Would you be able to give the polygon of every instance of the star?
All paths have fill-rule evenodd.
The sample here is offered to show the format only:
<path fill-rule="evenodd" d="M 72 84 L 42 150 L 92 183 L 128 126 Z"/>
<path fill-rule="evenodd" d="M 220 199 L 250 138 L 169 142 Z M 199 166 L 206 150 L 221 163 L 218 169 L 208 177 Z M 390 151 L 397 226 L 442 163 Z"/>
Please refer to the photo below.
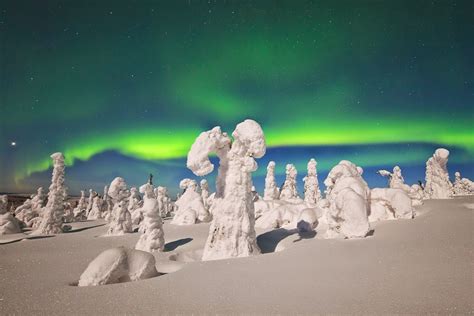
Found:
<path fill-rule="evenodd" d="M 16 142 L 14 141 L 12 141 L 11 144 L 12 147 L 15 147 L 16 146 Z"/>

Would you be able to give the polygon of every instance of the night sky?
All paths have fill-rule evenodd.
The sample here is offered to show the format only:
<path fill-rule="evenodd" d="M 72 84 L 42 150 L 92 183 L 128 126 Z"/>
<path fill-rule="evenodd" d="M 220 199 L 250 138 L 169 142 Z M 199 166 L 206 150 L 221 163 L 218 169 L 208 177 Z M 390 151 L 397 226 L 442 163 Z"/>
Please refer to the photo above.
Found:
<path fill-rule="evenodd" d="M 319 162 L 320 183 L 330 168 L 341 159 L 349 159 L 365 168 L 364 176 L 371 186 L 383 186 L 387 181 L 374 173 L 379 167 L 390 168 L 399 163 L 409 184 L 424 178 L 424 162 L 438 146 L 443 146 L 451 150 L 449 168 L 451 173 L 457 170 L 474 179 L 474 1 L 466 1 L 92 1 L 7 1 L 0 2 L 0 192 L 30 192 L 40 185 L 48 186 L 50 175 L 50 154 L 59 150 L 65 154 L 67 162 L 67 183 L 72 194 L 91 187 L 99 191 L 116 176 L 122 176 L 130 185 L 141 185 L 152 172 L 157 184 L 169 186 L 171 191 L 176 192 L 180 178 L 193 175 L 185 167 L 185 157 L 196 135 L 219 124 L 229 134 L 240 121 L 250 117 L 262 124 L 269 148 L 254 177 L 257 187 L 261 192 L 266 163 L 273 158 L 277 163 L 277 180 L 282 183 L 285 163 L 295 163 L 302 178 L 308 160 L 313 157 Z"/>

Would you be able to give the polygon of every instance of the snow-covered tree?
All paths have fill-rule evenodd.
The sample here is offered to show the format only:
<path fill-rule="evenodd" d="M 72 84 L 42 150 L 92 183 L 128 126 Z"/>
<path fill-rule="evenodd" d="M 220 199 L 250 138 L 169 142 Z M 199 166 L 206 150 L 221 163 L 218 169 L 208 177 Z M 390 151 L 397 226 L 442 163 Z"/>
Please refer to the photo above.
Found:
<path fill-rule="evenodd" d="M 37 193 L 30 196 L 30 199 L 28 199 L 20 206 L 16 208 L 15 212 L 15 216 L 18 220 L 23 222 L 26 226 L 30 227 L 33 223 L 32 219 L 37 219 L 34 221 L 40 221 L 40 219 L 36 217 L 41 217 L 43 208 L 45 203 L 46 197 L 42 187 L 37 188 Z"/>
<path fill-rule="evenodd" d="M 205 207 L 201 195 L 197 191 L 197 184 L 195 180 L 189 179 L 183 179 L 180 183 L 180 188 L 184 190 L 183 194 L 179 198 L 175 203 L 175 214 L 171 223 L 177 225 L 190 225 L 194 224 L 198 222 L 208 222 L 210 219 L 210 215 L 208 211 Z"/>
<path fill-rule="evenodd" d="M 426 174 L 425 178 L 426 182 L 424 191 L 425 193 L 425 197 L 429 199 L 444 199 L 452 197 L 452 184 L 449 179 L 449 176 L 447 168 L 447 164 L 449 155 L 449 150 L 442 148 L 438 148 L 435 152 L 432 157 L 430 157 L 426 163 Z"/>
<path fill-rule="evenodd" d="M 474 192 L 474 184 L 471 180 L 466 178 L 462 178 L 460 172 L 458 171 L 459 172 L 455 172 L 455 180 L 453 184 L 453 191 L 454 195 L 462 196 L 463 195 L 472 195 Z"/>
<path fill-rule="evenodd" d="M 0 195 L 0 235 L 8 234 L 21 233 L 21 230 L 19 221 L 14 217 L 12 215 L 8 210 L 7 205 L 8 207 L 8 196 L 6 195 Z"/>
<path fill-rule="evenodd" d="M 144 202 L 141 211 L 144 216 L 144 233 L 140 237 L 134 249 L 150 252 L 161 251 L 164 249 L 165 240 L 164 239 L 164 234 L 162 226 L 163 223 L 158 211 L 159 207 L 154 191 L 153 185 L 149 183 L 140 186 L 140 193 L 144 194 Z"/>
<path fill-rule="evenodd" d="M 92 207 L 88 215 L 87 219 L 90 220 L 96 220 L 102 218 L 102 211 L 103 205 L 102 207 L 103 201 L 102 199 L 96 192 L 92 203 Z"/>
<path fill-rule="evenodd" d="M 254 206 L 251 192 L 252 184 L 251 173 L 257 169 L 255 158 L 260 158 L 265 154 L 266 146 L 263 132 L 259 124 L 252 120 L 246 120 L 237 125 L 232 135 L 234 139 L 233 143 L 226 133 L 222 133 L 220 127 L 216 127 L 209 131 L 201 133 L 193 144 L 188 154 L 187 166 L 199 177 L 211 173 L 214 167 L 209 158 L 209 154 L 216 153 L 220 161 L 215 198 L 211 208 L 211 213 L 213 217 L 208 238 L 203 253 L 203 260 L 213 260 L 234 257 L 243 257 L 259 253 L 259 249 L 256 242 Z"/>
<path fill-rule="evenodd" d="M 350 161 L 344 160 L 332 168 L 324 182 L 326 186 L 326 198 L 329 204 L 327 212 L 327 221 L 328 225 L 327 238 L 348 238 L 365 237 L 370 229 L 368 217 L 369 203 L 369 196 L 370 192 L 367 184 L 362 177 L 362 168 L 358 167 Z"/>
<path fill-rule="evenodd" d="M 274 161 L 270 161 L 267 166 L 267 172 L 265 180 L 264 196 L 264 200 L 275 200 L 279 198 L 280 194 L 279 189 L 276 183 L 275 174 L 275 163 Z"/>
<path fill-rule="evenodd" d="M 116 177 L 111 183 L 109 187 L 108 194 L 112 200 L 114 204 L 113 210 L 110 215 L 110 221 L 108 230 L 106 235 L 112 236 L 117 235 L 121 235 L 132 232 L 132 225 L 131 216 L 127 209 L 128 203 L 128 198 L 130 194 L 125 183 L 124 179 L 120 177 Z"/>
<path fill-rule="evenodd" d="M 42 212 L 43 213 L 42 220 L 37 230 L 32 233 L 37 234 L 55 234 L 62 233 L 63 231 L 64 202 L 66 189 L 64 184 L 65 178 L 65 167 L 63 154 L 58 152 L 51 155 L 53 162 L 53 169 L 51 185 L 49 186 L 48 200 L 47 204 Z"/>
<path fill-rule="evenodd" d="M 306 177 L 303 179 L 304 183 L 304 201 L 310 205 L 316 205 L 321 198 L 321 194 L 318 181 L 317 174 L 317 163 L 315 159 L 310 159 L 307 165 L 307 169 L 308 173 Z"/>
<path fill-rule="evenodd" d="M 171 203 L 171 199 L 168 195 L 167 187 L 159 186 L 155 189 L 155 193 L 158 203 L 159 213 L 162 218 L 164 218 L 170 215 L 172 207 Z"/>
<path fill-rule="evenodd" d="M 300 199 L 297 190 L 297 182 L 296 184 L 297 176 L 297 172 L 296 167 L 292 164 L 287 164 L 286 167 L 286 178 L 281 190 L 280 195 L 280 199 L 288 201 Z"/>
<path fill-rule="evenodd" d="M 81 190 L 81 195 L 78 201 L 78 203 L 76 207 L 75 208 L 74 207 L 73 214 L 76 220 L 84 220 L 88 217 L 86 215 L 87 207 L 87 203 L 84 190 Z"/>

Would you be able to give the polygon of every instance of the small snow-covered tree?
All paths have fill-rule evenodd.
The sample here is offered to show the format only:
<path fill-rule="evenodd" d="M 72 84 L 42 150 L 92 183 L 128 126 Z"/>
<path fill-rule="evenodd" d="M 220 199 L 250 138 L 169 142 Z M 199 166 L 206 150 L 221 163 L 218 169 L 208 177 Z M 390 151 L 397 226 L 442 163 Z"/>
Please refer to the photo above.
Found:
<path fill-rule="evenodd" d="M 350 161 L 343 160 L 339 164 L 332 168 L 324 182 L 326 186 L 326 196 L 329 206 L 327 213 L 327 221 L 328 225 L 327 238 L 350 238 L 365 237 L 370 229 L 368 217 L 370 191 L 367 184 L 362 177 L 362 168 L 358 167 Z"/>
<path fill-rule="evenodd" d="M 87 207 L 87 203 L 84 190 L 81 190 L 81 195 L 78 202 L 77 206 L 74 208 L 73 213 L 76 220 L 83 220 L 87 218 L 86 213 Z"/>
<path fill-rule="evenodd" d="M 21 231 L 20 224 L 19 226 L 19 221 L 14 217 L 12 215 L 8 210 L 7 205 L 8 207 L 8 196 L 6 195 L 0 195 L 0 235 L 9 234 L 20 233 Z"/>
<path fill-rule="evenodd" d="M 308 173 L 306 177 L 303 179 L 304 183 L 304 201 L 310 205 L 316 205 L 321 198 L 321 194 L 318 181 L 317 174 L 317 163 L 315 159 L 310 159 L 307 165 L 307 169 Z"/>
<path fill-rule="evenodd" d="M 289 201 L 297 199 L 300 199 L 297 190 L 297 186 L 296 182 L 297 178 L 297 172 L 296 167 L 292 164 L 287 164 L 286 167 L 286 178 L 281 190 L 280 195 L 280 199 L 283 200 Z"/>
<path fill-rule="evenodd" d="M 190 225 L 194 224 L 198 222 L 208 222 L 210 219 L 210 215 L 208 211 L 205 207 L 201 195 L 197 191 L 197 184 L 195 180 L 185 178 L 180 183 L 180 188 L 184 190 L 183 194 L 179 198 L 175 203 L 176 211 L 175 209 L 175 214 L 171 223 L 177 225 Z"/>
<path fill-rule="evenodd" d="M 95 195 L 97 195 L 97 193 L 91 189 L 89 189 L 89 193 L 87 205 L 86 214 L 88 216 L 92 208 L 93 202 L 93 198 L 94 200 Z"/>
<path fill-rule="evenodd" d="M 96 220 L 102 218 L 102 207 L 103 201 L 101 197 L 100 197 L 96 192 L 92 203 L 92 207 L 88 215 L 88 220 Z"/>
<path fill-rule="evenodd" d="M 109 196 L 108 191 L 109 190 L 108 186 L 105 186 L 104 188 L 104 192 L 103 199 L 105 203 L 103 204 L 103 208 L 102 213 L 103 211 L 103 217 L 106 221 L 110 222 L 111 215 L 114 205 L 114 203 L 111 197 Z"/>
<path fill-rule="evenodd" d="M 154 191 L 153 185 L 149 183 L 140 186 L 140 193 L 144 194 L 144 202 L 141 211 L 144 216 L 144 233 L 140 237 L 134 249 L 150 252 L 161 251 L 164 249 L 165 240 L 164 239 L 164 234 L 162 226 L 163 222 L 159 213 L 159 206 Z"/>
<path fill-rule="evenodd" d="M 106 234 L 110 236 L 121 235 L 132 232 L 132 223 L 131 216 L 127 209 L 128 203 L 128 198 L 130 194 L 125 183 L 124 179 L 120 177 L 116 177 L 111 183 L 109 187 L 108 194 L 113 201 L 114 205 L 113 209 L 110 215 L 110 222 L 108 230 Z"/>
<path fill-rule="evenodd" d="M 130 212 L 132 220 L 132 223 L 138 226 L 143 219 L 143 215 L 141 211 L 141 207 L 143 203 L 142 198 L 139 192 L 136 187 L 132 187 L 130 190 L 130 196 L 128 200 L 128 211 Z"/>
<path fill-rule="evenodd" d="M 155 189 L 155 195 L 157 199 L 158 203 L 159 213 L 162 218 L 164 218 L 170 215 L 172 206 L 171 203 L 171 199 L 168 195 L 167 187 L 159 186 Z"/>
<path fill-rule="evenodd" d="M 30 199 L 28 199 L 20 206 L 16 208 L 14 212 L 16 219 L 23 222 L 25 225 L 29 226 L 30 223 L 33 223 L 32 219 L 39 220 L 42 215 L 42 212 L 46 198 L 45 194 L 42 187 L 39 187 L 36 194 L 30 196 Z"/>
<path fill-rule="evenodd" d="M 455 180 L 453 184 L 453 191 L 454 195 L 461 195 L 459 196 L 466 195 L 472 195 L 474 192 L 474 182 L 467 178 L 462 178 L 460 172 L 458 171 L 459 172 L 455 172 Z"/>
<path fill-rule="evenodd" d="M 275 162 L 271 160 L 268 164 L 267 168 L 267 172 L 265 180 L 264 196 L 264 200 L 274 200 L 278 199 L 280 194 L 279 189 L 276 183 L 275 174 Z"/>

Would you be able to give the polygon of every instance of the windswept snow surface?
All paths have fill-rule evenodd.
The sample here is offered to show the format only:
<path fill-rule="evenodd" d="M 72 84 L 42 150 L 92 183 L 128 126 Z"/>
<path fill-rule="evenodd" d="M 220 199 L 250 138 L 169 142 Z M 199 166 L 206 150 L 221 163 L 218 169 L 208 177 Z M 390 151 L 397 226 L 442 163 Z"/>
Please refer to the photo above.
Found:
<path fill-rule="evenodd" d="M 113 314 L 279 314 L 283 315 L 306 314 L 469 314 L 473 309 L 472 264 L 474 257 L 472 209 L 468 208 L 474 204 L 474 197 L 458 197 L 448 200 L 427 200 L 424 205 L 416 208 L 417 218 L 373 223 L 374 235 L 367 238 L 351 240 L 323 239 L 325 225 L 318 225 L 316 233 L 298 234 L 296 230 L 257 230 L 257 240 L 263 254 L 242 258 L 199 262 L 209 230 L 209 222 L 188 226 L 171 225 L 165 220 L 165 252 L 153 252 L 158 272 L 167 274 L 139 281 L 91 287 L 74 286 L 90 262 L 106 249 L 122 246 L 133 248 L 141 234 L 135 233 L 105 238 L 96 238 L 107 231 L 106 225 L 54 236 L 0 245 L 0 315 L 21 314 L 63 315 L 70 314 L 108 315 Z"/>

